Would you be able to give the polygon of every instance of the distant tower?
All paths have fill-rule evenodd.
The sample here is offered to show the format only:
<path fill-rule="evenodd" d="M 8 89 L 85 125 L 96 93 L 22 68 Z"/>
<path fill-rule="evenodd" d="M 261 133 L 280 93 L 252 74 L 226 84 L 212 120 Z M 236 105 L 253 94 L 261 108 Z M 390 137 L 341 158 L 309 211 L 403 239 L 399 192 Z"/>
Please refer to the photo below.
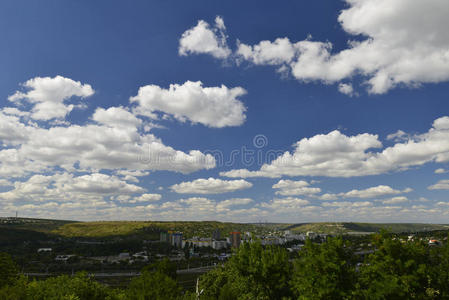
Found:
<path fill-rule="evenodd" d="M 182 232 L 173 232 L 171 235 L 171 245 L 177 248 L 181 248 L 182 246 L 182 239 L 183 235 Z"/>
<path fill-rule="evenodd" d="M 221 234 L 220 235 L 220 231 L 221 230 L 218 229 L 214 230 L 214 231 L 212 235 L 213 240 L 220 240 Z"/>
<path fill-rule="evenodd" d="M 170 243 L 171 241 L 171 232 L 166 232 L 162 231 L 164 232 L 160 232 L 160 240 L 161 242 Z"/>
<path fill-rule="evenodd" d="M 16 211 L 16 215 L 15 217 L 17 220 L 18 216 L 18 211 Z"/>
<path fill-rule="evenodd" d="M 238 248 L 240 245 L 241 239 L 240 232 L 231 232 L 230 235 L 231 244 L 233 248 Z"/>

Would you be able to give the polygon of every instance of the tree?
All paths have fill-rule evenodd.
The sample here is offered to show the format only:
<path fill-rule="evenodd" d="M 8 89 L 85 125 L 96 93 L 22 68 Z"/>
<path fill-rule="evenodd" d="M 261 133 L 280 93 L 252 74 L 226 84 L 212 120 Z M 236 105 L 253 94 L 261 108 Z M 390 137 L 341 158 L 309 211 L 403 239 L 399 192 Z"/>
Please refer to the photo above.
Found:
<path fill-rule="evenodd" d="M 291 282 L 291 287 L 297 299 L 345 299 L 349 298 L 353 291 L 355 280 L 355 269 L 353 265 L 352 254 L 341 237 L 337 238 L 329 238 L 324 244 L 315 244 L 311 241 L 307 240 L 299 255 L 299 258 L 294 261 L 294 269 Z"/>
<path fill-rule="evenodd" d="M 259 241 L 255 243 L 244 243 L 240 247 L 226 264 L 221 268 L 217 268 L 209 272 L 201 277 L 200 282 L 201 289 L 204 289 L 204 299 L 282 299 L 291 296 L 288 284 L 290 277 L 290 272 L 291 268 L 288 258 L 287 252 L 283 248 L 272 246 L 263 248 Z"/>
<path fill-rule="evenodd" d="M 431 272 L 432 277 L 432 282 L 434 286 L 435 291 L 440 295 L 441 299 L 449 299 L 449 242 L 446 242 L 444 246 L 440 247 L 433 248 L 431 252 L 431 260 L 432 258 L 431 266 L 433 266 Z"/>
<path fill-rule="evenodd" d="M 18 278 L 18 270 L 16 265 L 9 254 L 0 252 L 0 288 L 5 287 L 3 286 L 14 284 L 14 283 Z"/>
<path fill-rule="evenodd" d="M 355 294 L 357 299 L 431 299 L 435 296 L 432 290 L 431 263 L 428 248 L 423 242 L 402 242 L 387 232 L 383 232 L 374 236 L 373 242 L 376 247 L 376 251 L 367 258 L 364 264 L 360 269 L 360 274 L 358 284 L 358 288 Z"/>
<path fill-rule="evenodd" d="M 177 276 L 177 267 L 175 263 L 171 262 L 168 258 L 164 258 L 164 259 L 151 264 L 143 268 L 142 272 L 158 272 L 163 274 L 173 279 L 174 280 L 176 280 Z"/>
<path fill-rule="evenodd" d="M 124 299 L 124 295 L 105 286 L 91 279 L 87 274 L 82 272 L 83 273 L 78 273 L 73 277 L 65 275 L 49 278 L 43 281 L 33 281 L 28 283 L 27 288 L 27 299 L 40 300 L 78 299 L 81 300 L 87 299 L 92 300 L 117 299 Z"/>
<path fill-rule="evenodd" d="M 131 282 L 126 293 L 129 300 L 158 300 L 175 299 L 180 296 L 181 290 L 176 281 L 170 277 L 165 274 L 158 271 L 152 272 L 148 271 L 144 271 L 141 276 L 134 278 Z"/>

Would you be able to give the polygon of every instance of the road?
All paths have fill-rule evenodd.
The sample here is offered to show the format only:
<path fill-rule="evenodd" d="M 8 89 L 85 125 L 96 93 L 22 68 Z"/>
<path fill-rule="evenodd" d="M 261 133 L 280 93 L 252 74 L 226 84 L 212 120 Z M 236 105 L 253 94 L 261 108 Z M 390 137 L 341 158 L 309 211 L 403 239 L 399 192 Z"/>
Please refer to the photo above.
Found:
<path fill-rule="evenodd" d="M 94 277 L 100 278 L 111 277 L 134 277 L 139 276 L 142 274 L 139 272 L 114 272 L 110 273 L 102 272 L 95 272 L 93 273 L 88 273 L 89 276 Z M 217 266 L 205 266 L 207 267 L 202 267 L 186 269 L 177 270 L 177 274 L 187 274 L 204 273 L 215 268 Z M 23 275 L 31 277 L 49 277 L 61 275 L 62 274 L 44 273 L 23 273 Z"/>

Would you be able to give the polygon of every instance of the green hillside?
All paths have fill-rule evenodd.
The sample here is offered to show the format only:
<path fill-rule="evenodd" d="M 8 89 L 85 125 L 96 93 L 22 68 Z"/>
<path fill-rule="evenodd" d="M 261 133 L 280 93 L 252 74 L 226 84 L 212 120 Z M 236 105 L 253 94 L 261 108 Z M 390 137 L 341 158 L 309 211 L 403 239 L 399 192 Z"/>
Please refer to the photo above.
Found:
<path fill-rule="evenodd" d="M 102 221 L 100 222 L 83 222 L 66 224 L 52 231 L 52 233 L 67 237 L 88 237 L 93 238 L 132 235 L 148 238 L 157 239 L 159 236 L 159 232 L 169 230 L 181 231 L 187 238 L 195 236 L 199 236 L 203 237 L 212 235 L 213 231 L 217 229 L 220 230 L 222 236 L 227 236 L 231 231 L 252 232 L 262 234 L 269 232 L 273 225 L 240 224 L 238 223 L 225 223 L 213 221 L 191 222 L 166 222 L 144 221 Z"/>
<path fill-rule="evenodd" d="M 36 232 L 65 237 L 99 238 L 120 237 L 133 237 L 152 240 L 158 239 L 161 231 L 173 230 L 183 232 L 185 238 L 189 238 L 195 236 L 210 237 L 215 230 L 219 230 L 222 237 L 227 237 L 230 231 L 251 232 L 257 234 L 265 234 L 275 231 L 290 230 L 295 233 L 312 231 L 317 233 L 336 234 L 347 234 L 353 232 L 377 232 L 382 229 L 387 229 L 393 232 L 417 232 L 439 230 L 449 230 L 449 225 L 406 223 L 368 223 L 334 222 L 287 224 L 276 224 L 272 223 L 260 224 L 235 223 L 211 221 L 186 221 L 172 222 L 150 221 L 107 221 L 81 222 L 57 220 L 22 218 L 11 219 L 1 219 L 0 226 L 1 231 L 5 233 L 9 230 L 12 236 L 14 231 L 20 235 L 29 235 Z"/>
<path fill-rule="evenodd" d="M 66 224 L 77 223 L 77 221 L 59 220 L 48 219 L 26 218 L 0 218 L 0 227 L 3 228 L 18 229 L 23 230 L 36 231 L 40 232 L 49 233 L 54 230 Z"/>
<path fill-rule="evenodd" d="M 449 230 L 449 225 L 430 224 L 410 223 L 363 223 L 341 222 L 332 223 L 328 222 L 324 222 L 322 223 L 308 223 L 296 224 L 286 227 L 286 229 L 296 232 L 305 232 L 310 231 L 318 233 L 335 234 L 345 234 L 353 232 L 378 232 L 382 229 L 386 229 L 396 233 L 407 232 L 418 232 L 438 230 Z"/>

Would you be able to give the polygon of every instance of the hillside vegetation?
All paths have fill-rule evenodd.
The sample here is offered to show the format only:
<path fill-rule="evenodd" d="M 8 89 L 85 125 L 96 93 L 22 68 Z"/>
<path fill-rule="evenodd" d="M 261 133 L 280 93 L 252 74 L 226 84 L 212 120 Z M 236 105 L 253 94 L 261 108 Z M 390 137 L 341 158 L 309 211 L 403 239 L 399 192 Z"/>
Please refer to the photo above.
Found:
<path fill-rule="evenodd" d="M 133 237 L 151 240 L 157 240 L 161 231 L 173 230 L 183 232 L 184 237 L 189 238 L 194 236 L 211 237 L 213 232 L 218 229 L 223 237 L 228 236 L 230 231 L 251 232 L 257 234 L 266 234 L 270 232 L 288 230 L 294 233 L 313 231 L 317 233 L 334 234 L 348 234 L 356 232 L 362 232 L 367 233 L 378 232 L 382 229 L 387 229 L 392 232 L 415 232 L 439 230 L 449 230 L 449 225 L 406 223 L 368 223 L 334 222 L 287 224 L 278 224 L 272 223 L 256 224 L 209 221 L 185 221 L 173 222 L 151 221 L 107 221 L 81 222 L 57 220 L 18 218 L 8 222 L 0 223 L 0 230 L 5 233 L 9 230 L 9 233 L 3 235 L 13 237 L 15 233 L 19 236 L 29 237 L 34 232 L 44 233 L 54 236 L 59 236 L 71 238 L 97 238 L 120 237 Z"/>
<path fill-rule="evenodd" d="M 449 225 L 430 224 L 408 223 L 354 223 L 350 222 L 344 223 L 337 222 L 337 223 L 324 222 L 322 223 L 305 223 L 286 226 L 285 228 L 294 232 L 306 232 L 310 231 L 318 233 L 333 234 L 346 234 L 355 232 L 366 233 L 378 232 L 382 229 L 386 229 L 392 232 L 398 233 L 405 232 L 417 232 L 439 230 L 445 230 L 449 229 Z"/>
<path fill-rule="evenodd" d="M 66 224 L 52 231 L 52 233 L 67 237 L 88 237 L 92 238 L 118 236 L 133 235 L 151 239 L 158 239 L 161 231 L 171 230 L 183 232 L 184 236 L 188 238 L 195 236 L 211 236 L 216 229 L 220 230 L 221 236 L 227 236 L 231 231 L 252 232 L 259 234 L 268 233 L 274 225 L 259 225 L 251 224 L 225 223 L 212 221 L 194 222 L 165 222 L 143 221 L 102 221 L 100 222 L 83 222 Z"/>
<path fill-rule="evenodd" d="M 48 219 L 26 218 L 2 218 L 0 221 L 0 228 L 12 228 L 22 230 L 27 230 L 48 233 L 66 224 L 78 223 L 76 221 L 60 220 Z"/>

